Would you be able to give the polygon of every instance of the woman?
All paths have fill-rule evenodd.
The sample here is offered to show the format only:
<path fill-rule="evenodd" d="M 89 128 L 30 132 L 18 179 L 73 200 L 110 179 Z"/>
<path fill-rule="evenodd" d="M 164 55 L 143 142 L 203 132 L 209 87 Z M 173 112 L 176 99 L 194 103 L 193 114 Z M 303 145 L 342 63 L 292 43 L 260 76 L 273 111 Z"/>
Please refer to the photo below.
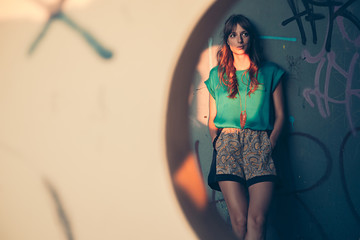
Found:
<path fill-rule="evenodd" d="M 281 79 L 284 75 L 284 71 L 272 63 L 262 61 L 255 29 L 247 18 L 241 15 L 233 15 L 226 21 L 223 33 L 223 43 L 221 48 L 218 52 L 218 66 L 212 69 L 208 79 L 205 83 L 210 93 L 209 106 L 209 132 L 213 141 L 214 151 L 213 162 L 210 171 L 208 181 L 211 188 L 222 192 L 229 211 L 233 231 L 238 238 L 252 240 L 265 238 L 265 223 L 272 196 L 276 174 L 274 163 L 271 157 L 272 150 L 275 146 L 283 124 L 284 117 Z"/>

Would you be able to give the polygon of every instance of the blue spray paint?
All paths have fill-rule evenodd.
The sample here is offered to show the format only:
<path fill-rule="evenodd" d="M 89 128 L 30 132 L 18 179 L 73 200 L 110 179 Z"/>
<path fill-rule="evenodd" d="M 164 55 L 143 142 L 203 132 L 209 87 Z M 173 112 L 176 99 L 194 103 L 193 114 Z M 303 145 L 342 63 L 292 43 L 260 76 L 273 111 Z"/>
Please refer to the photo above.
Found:
<path fill-rule="evenodd" d="M 78 25 L 65 14 L 63 13 L 61 9 L 59 11 L 51 15 L 50 17 L 37 37 L 31 45 L 28 54 L 31 55 L 34 51 L 49 29 L 51 24 L 56 20 L 60 20 L 64 22 L 70 27 L 74 30 L 78 32 L 86 41 L 97 53 L 100 56 L 105 59 L 109 59 L 113 57 L 113 53 L 109 50 L 104 47 L 89 33 Z"/>
<path fill-rule="evenodd" d="M 284 37 L 270 36 L 260 36 L 261 39 L 275 40 L 279 40 L 288 41 L 296 42 L 298 40 L 295 38 Z"/>
<path fill-rule="evenodd" d="M 291 129 L 294 130 L 294 122 L 295 120 L 293 116 L 289 116 L 289 120 L 291 124 Z"/>

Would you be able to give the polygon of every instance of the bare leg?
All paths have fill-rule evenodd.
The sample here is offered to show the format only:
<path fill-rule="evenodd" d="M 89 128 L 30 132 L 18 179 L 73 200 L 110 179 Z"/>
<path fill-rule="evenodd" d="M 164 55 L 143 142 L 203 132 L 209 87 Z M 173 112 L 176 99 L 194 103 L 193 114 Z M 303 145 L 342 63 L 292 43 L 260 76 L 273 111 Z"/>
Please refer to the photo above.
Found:
<path fill-rule="evenodd" d="M 253 185 L 249 187 L 249 203 L 248 216 L 247 229 L 246 240 L 264 240 L 265 236 L 266 216 L 270 206 L 274 185 L 272 182 L 262 182 Z"/>
<path fill-rule="evenodd" d="M 229 213 L 233 230 L 238 239 L 244 240 L 245 239 L 247 219 L 247 212 L 248 204 L 246 194 L 246 190 L 244 186 L 237 182 L 231 181 L 220 181 L 219 184 L 225 200 Z"/>

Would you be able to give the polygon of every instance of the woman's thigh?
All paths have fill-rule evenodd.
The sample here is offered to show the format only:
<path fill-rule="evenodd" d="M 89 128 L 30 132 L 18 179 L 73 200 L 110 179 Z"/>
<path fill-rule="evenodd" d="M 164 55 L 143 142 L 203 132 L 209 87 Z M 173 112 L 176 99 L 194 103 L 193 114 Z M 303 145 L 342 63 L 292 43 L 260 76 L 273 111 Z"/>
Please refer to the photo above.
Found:
<path fill-rule="evenodd" d="M 247 194 L 246 188 L 240 183 L 233 181 L 220 181 L 219 184 L 226 203 L 229 211 L 230 217 L 242 217 L 246 218 L 248 209 L 248 205 Z"/>
<path fill-rule="evenodd" d="M 269 209 L 271 203 L 273 192 L 274 187 L 274 183 L 272 182 L 261 182 L 250 186 L 248 190 L 249 192 L 249 207 L 248 214 L 251 218 L 251 216 L 258 217 L 265 217 Z"/>

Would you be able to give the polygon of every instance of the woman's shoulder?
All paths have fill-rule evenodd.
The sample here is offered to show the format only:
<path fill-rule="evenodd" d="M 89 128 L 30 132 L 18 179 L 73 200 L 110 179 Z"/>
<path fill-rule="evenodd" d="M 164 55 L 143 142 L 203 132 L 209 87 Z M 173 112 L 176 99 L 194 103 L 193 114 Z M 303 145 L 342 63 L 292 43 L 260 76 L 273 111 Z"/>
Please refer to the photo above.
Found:
<path fill-rule="evenodd" d="M 285 73 L 285 70 L 277 64 L 273 62 L 266 62 L 262 64 L 259 69 L 259 73 L 266 75 L 281 75 Z"/>
<path fill-rule="evenodd" d="M 210 71 L 209 76 L 209 78 L 207 78 L 213 82 L 216 81 L 218 81 L 219 77 L 218 70 L 218 66 L 213 67 Z"/>
<path fill-rule="evenodd" d="M 218 65 L 214 67 L 210 70 L 210 76 L 211 76 L 215 74 L 216 75 L 218 75 L 218 70 L 219 66 Z"/>

